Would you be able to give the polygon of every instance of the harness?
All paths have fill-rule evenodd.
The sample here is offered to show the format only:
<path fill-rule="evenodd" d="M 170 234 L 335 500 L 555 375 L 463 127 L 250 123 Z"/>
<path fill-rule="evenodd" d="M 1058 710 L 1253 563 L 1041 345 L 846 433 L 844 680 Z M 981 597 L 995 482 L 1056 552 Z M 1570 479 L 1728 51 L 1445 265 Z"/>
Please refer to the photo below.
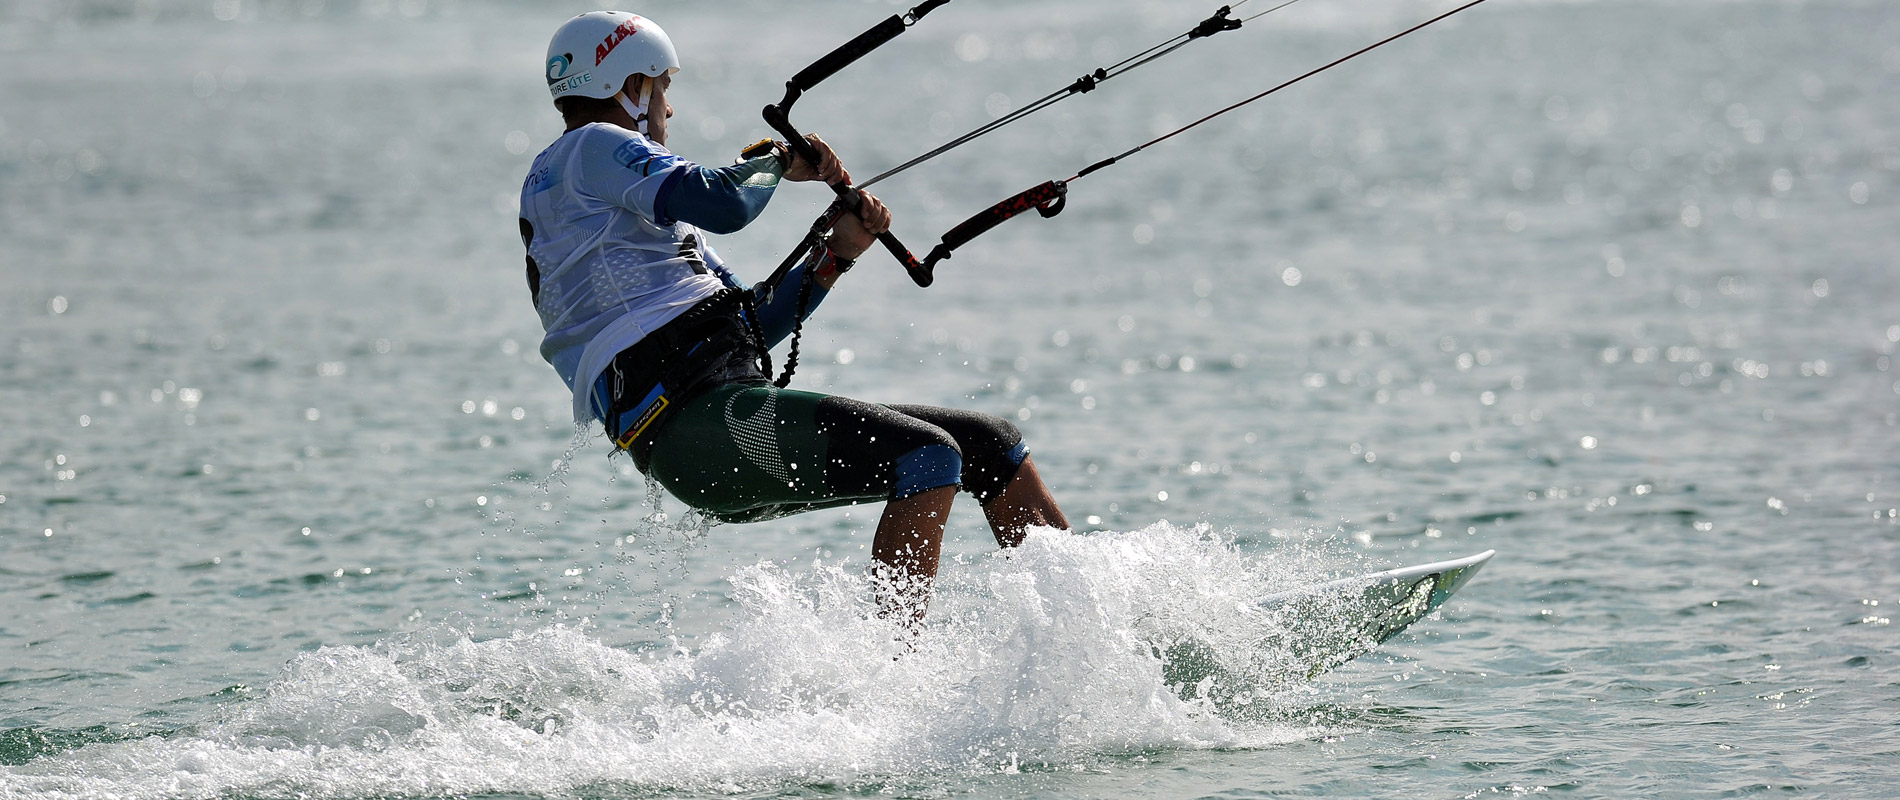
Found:
<path fill-rule="evenodd" d="M 678 409 L 694 396 L 715 386 L 737 382 L 762 382 L 770 376 L 762 361 L 765 352 L 748 291 L 727 288 L 699 302 L 685 313 L 653 331 L 616 356 L 594 385 L 595 404 L 618 448 L 629 452 L 640 471 L 646 472 L 654 438 Z"/>

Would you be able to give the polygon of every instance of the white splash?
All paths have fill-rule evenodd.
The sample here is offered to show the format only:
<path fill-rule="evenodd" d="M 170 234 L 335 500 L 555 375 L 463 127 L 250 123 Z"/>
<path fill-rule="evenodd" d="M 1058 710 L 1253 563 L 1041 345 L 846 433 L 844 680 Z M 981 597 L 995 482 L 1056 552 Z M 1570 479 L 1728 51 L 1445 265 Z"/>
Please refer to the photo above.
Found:
<path fill-rule="evenodd" d="M 560 796 L 589 791 L 727 790 L 869 780 L 889 776 L 993 774 L 1031 765 L 1063 766 L 1145 749 L 1263 747 L 1314 735 L 1310 724 L 1270 713 L 1273 706 L 1307 705 L 1313 690 L 1284 677 L 1286 656 L 1254 651 L 1282 627 L 1249 600 L 1316 579 L 1326 553 L 1279 549 L 1268 559 L 1246 556 L 1205 528 L 1185 529 L 1161 523 L 1137 532 L 1082 535 L 1038 530 L 1015 552 L 946 566 L 927 629 L 912 638 L 876 616 L 861 566 L 824 564 L 792 574 L 767 564 L 741 570 L 730 579 L 744 621 L 707 639 L 697 652 L 637 654 L 605 646 L 585 632 L 558 626 L 487 641 L 402 635 L 368 647 L 331 647 L 298 657 L 258 696 L 193 732 L 88 747 L 0 770 L 0 797 L 355 797 L 504 793 Z M 1163 657 L 1187 641 L 1210 665 L 1191 687 L 1171 682 Z"/>

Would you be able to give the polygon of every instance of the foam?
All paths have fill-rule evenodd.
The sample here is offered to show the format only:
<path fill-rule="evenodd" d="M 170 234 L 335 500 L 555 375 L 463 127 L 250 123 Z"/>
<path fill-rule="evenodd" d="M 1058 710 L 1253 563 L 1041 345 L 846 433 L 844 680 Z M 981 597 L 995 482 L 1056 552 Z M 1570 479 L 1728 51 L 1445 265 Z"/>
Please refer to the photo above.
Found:
<path fill-rule="evenodd" d="M 486 641 L 426 634 L 393 637 L 370 647 L 327 647 L 294 659 L 264 691 L 192 732 L 87 747 L 0 771 L 0 796 L 145 798 L 149 797 L 560 794 L 602 787 L 718 791 L 923 774 L 969 775 L 1016 771 L 1026 765 L 1069 766 L 1116 754 L 1150 750 L 1263 747 L 1313 736 L 1309 724 L 1271 710 L 1308 705 L 1311 688 L 1284 680 L 1284 655 L 1254 652 L 1279 626 L 1250 606 L 1250 598 L 1314 580 L 1325 553 L 1285 547 L 1266 559 L 1244 555 L 1212 531 L 1161 523 L 1136 532 L 1080 535 L 1038 530 L 1015 552 L 946 565 L 928 627 L 912 639 L 875 614 L 861 564 L 822 564 L 792 573 L 764 563 L 732 575 L 731 594 L 744 608 L 739 623 L 707 637 L 697 650 L 638 654 L 606 646 L 587 631 L 555 625 Z M 1194 687 L 1170 686 L 1161 654 L 1190 641 L 1213 665 Z"/>

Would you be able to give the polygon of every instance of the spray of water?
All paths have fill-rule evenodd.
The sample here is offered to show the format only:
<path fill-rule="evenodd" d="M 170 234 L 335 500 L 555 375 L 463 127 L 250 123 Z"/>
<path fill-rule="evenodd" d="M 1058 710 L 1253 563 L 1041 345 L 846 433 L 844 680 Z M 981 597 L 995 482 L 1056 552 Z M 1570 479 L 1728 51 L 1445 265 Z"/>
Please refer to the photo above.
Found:
<path fill-rule="evenodd" d="M 1314 722 L 1283 710 L 1311 707 L 1313 687 L 1288 678 L 1290 653 L 1261 650 L 1285 630 L 1285 622 L 1251 604 L 1253 598 L 1315 580 L 1337 556 L 1320 547 L 1283 547 L 1261 557 L 1242 553 L 1214 531 L 1163 524 L 1132 532 L 1083 535 L 1038 530 L 1017 550 L 946 565 L 927 627 L 912 635 L 878 616 L 862 564 L 822 563 L 792 572 L 764 563 L 730 575 L 730 594 L 744 609 L 736 624 L 703 638 L 700 647 L 638 653 L 606 646 L 587 630 L 555 625 L 479 642 L 446 630 L 393 637 L 370 647 L 328 647 L 296 658 L 271 685 L 191 732 L 97 745 L 0 769 L 0 797 L 347 797 L 508 793 L 542 796 L 609 791 L 726 791 L 881 780 L 893 776 L 991 774 L 1032 766 L 1061 767 L 1148 749 L 1264 747 L 1315 735 Z"/>

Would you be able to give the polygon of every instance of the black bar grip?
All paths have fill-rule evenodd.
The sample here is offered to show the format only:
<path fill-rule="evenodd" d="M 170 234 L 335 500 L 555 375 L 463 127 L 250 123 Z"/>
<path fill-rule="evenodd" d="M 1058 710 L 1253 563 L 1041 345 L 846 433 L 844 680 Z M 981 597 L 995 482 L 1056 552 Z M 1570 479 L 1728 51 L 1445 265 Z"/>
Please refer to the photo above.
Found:
<path fill-rule="evenodd" d="M 796 155 L 814 168 L 822 161 L 822 157 L 813 144 L 790 122 L 786 109 L 781 105 L 768 105 L 762 111 L 762 117 L 775 131 L 785 138 L 786 143 Z"/>
<path fill-rule="evenodd" d="M 953 251 L 1004 222 L 1033 208 L 1046 218 L 1060 213 L 1066 202 L 1066 182 L 1052 180 L 1017 194 L 971 217 L 946 233 L 924 261 L 924 268 L 932 270 L 937 262 L 950 258 Z"/>
<path fill-rule="evenodd" d="M 902 264 L 915 284 L 921 288 L 928 288 L 934 281 L 934 272 L 932 266 L 921 262 L 912 254 L 906 246 L 891 233 L 887 231 L 877 237 L 894 258 Z"/>
<path fill-rule="evenodd" d="M 787 84 L 801 92 L 812 88 L 868 53 L 888 42 L 905 31 L 906 27 L 900 16 L 892 16 L 813 63 L 795 75 Z"/>
<path fill-rule="evenodd" d="M 920 20 L 927 14 L 944 5 L 948 4 L 951 0 L 928 0 L 913 8 L 906 14 L 907 22 L 913 24 Z"/>

